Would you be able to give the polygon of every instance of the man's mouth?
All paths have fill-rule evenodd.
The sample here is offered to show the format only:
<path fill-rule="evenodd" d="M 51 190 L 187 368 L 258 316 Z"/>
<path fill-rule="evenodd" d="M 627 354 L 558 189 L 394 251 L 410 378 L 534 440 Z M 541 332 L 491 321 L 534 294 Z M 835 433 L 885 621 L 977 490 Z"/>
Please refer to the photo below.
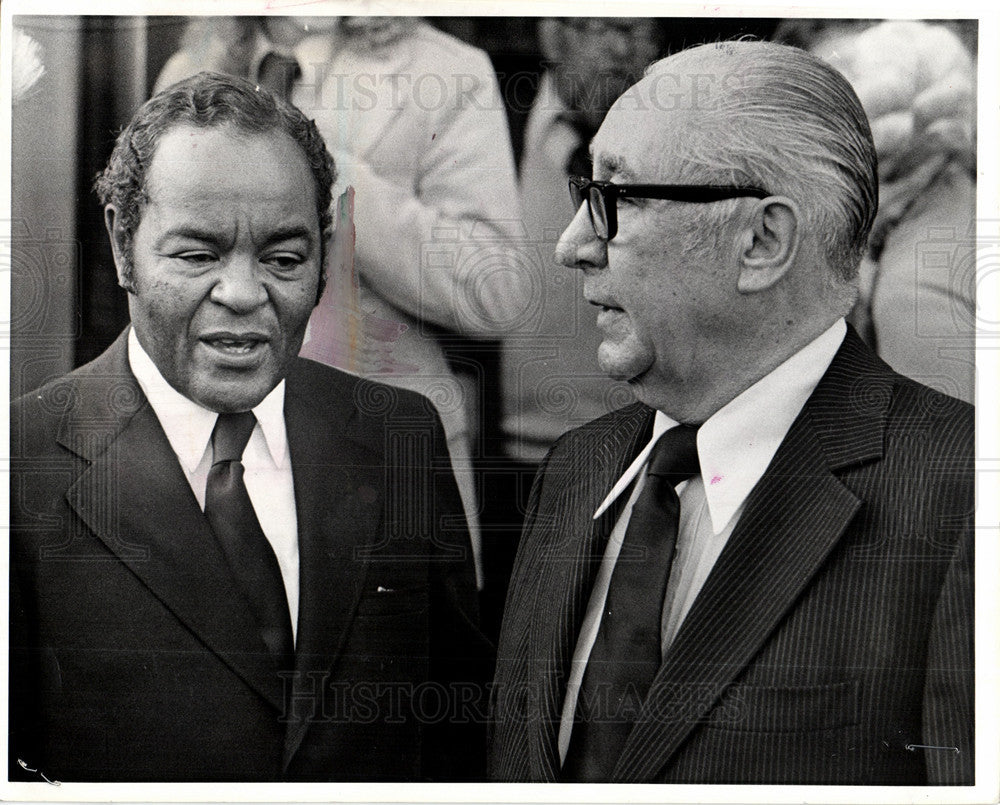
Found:
<path fill-rule="evenodd" d="M 269 341 L 264 335 L 256 333 L 241 334 L 233 333 L 219 333 L 203 336 L 200 340 L 206 345 L 223 354 L 233 356 L 250 355 Z"/>

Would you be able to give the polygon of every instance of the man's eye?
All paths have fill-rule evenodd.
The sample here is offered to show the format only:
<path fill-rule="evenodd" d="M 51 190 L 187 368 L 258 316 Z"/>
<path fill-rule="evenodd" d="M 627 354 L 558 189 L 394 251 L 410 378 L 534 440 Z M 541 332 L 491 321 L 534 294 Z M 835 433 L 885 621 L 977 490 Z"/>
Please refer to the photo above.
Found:
<path fill-rule="evenodd" d="M 283 270 L 288 270 L 293 269 L 305 262 L 305 258 L 301 255 L 294 253 L 277 253 L 263 257 L 262 262 L 273 267 Z"/>
<path fill-rule="evenodd" d="M 201 251 L 195 252 L 184 252 L 173 255 L 175 258 L 194 265 L 204 265 L 216 260 L 216 257 L 213 253 Z"/>

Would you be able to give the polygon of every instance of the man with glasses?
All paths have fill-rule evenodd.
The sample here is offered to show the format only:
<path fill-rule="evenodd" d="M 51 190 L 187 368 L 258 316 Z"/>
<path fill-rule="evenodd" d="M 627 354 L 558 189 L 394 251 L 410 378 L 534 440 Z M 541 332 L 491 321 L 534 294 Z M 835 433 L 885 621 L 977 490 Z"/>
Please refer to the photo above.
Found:
<path fill-rule="evenodd" d="M 492 778 L 505 781 L 855 784 L 970 784 L 973 780 L 972 533 L 973 409 L 894 373 L 843 322 L 857 295 L 857 269 L 877 207 L 874 147 L 862 107 L 842 75 L 800 50 L 759 42 L 727 42 L 693 48 L 661 61 L 615 103 L 593 141 L 593 179 L 572 177 L 570 193 L 580 208 L 559 242 L 558 261 L 583 273 L 583 290 L 604 336 L 597 355 L 603 371 L 630 384 L 638 401 L 567 434 L 549 452 L 535 481 L 500 638 L 490 762 Z"/>

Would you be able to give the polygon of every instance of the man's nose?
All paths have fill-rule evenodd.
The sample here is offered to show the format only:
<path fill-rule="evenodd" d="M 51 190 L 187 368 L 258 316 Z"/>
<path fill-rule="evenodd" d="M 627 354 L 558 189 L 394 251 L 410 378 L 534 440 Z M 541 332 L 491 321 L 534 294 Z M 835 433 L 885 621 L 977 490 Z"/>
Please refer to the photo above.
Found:
<path fill-rule="evenodd" d="M 267 302 L 269 296 L 264 282 L 265 270 L 259 266 L 255 257 L 235 256 L 229 259 L 221 269 L 219 277 L 212 289 L 210 298 L 214 302 L 224 306 L 237 313 L 251 312 Z"/>
<path fill-rule="evenodd" d="M 604 268 L 607 264 L 607 244 L 598 238 L 591 223 L 587 201 L 581 204 L 574 217 L 562 234 L 556 247 L 555 261 L 564 266 L 584 270 L 588 268 Z"/>

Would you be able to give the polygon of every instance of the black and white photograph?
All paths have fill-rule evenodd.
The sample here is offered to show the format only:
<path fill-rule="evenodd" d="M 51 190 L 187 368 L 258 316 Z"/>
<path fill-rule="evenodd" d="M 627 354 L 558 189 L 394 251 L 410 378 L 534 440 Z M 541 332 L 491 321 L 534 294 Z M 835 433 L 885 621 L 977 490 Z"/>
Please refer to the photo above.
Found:
<path fill-rule="evenodd" d="M 10 0 L 0 18 L 0 276 L 5 276 L 8 512 L 4 660 L 7 771 L 0 798 L 13 801 L 994 802 L 1000 797 L 998 671 L 1000 244 L 999 13 L 976 4 L 899 7 L 632 4 L 265 2 L 46 3 Z"/>

